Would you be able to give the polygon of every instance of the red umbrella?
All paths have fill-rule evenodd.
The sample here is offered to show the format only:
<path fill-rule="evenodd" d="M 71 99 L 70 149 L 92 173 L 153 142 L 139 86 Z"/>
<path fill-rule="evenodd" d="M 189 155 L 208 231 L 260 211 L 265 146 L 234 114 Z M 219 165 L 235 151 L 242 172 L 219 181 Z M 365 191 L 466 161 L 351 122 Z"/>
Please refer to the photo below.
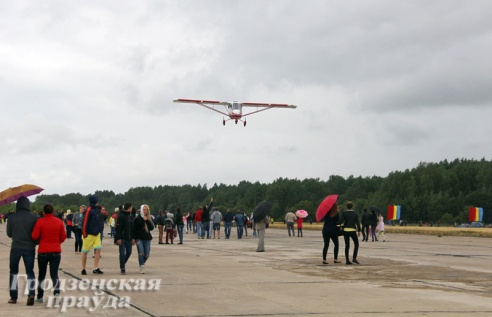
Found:
<path fill-rule="evenodd" d="M 318 222 L 326 216 L 326 215 L 337 201 L 338 195 L 334 194 L 335 195 L 330 195 L 325 198 L 320 204 L 316 212 L 316 221 L 318 221 Z"/>
<path fill-rule="evenodd" d="M 30 184 L 26 184 L 24 185 L 19 186 L 15 187 L 12 187 L 1 192 L 0 193 L 0 206 L 4 205 L 17 200 L 22 196 L 28 197 L 29 196 L 37 194 L 44 190 L 44 189 L 35 185 Z"/>

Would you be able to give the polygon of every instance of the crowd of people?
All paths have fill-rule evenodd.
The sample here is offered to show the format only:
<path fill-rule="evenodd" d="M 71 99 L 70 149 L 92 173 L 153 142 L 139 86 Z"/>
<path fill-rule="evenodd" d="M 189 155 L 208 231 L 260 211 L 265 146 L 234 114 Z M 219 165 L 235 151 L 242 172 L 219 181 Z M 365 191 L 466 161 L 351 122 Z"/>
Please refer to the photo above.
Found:
<path fill-rule="evenodd" d="M 150 256 L 152 235 L 154 228 L 158 228 L 158 244 L 174 244 L 174 239 L 178 239 L 178 244 L 183 244 L 183 233 L 196 234 L 196 239 L 220 239 L 221 226 L 223 223 L 225 239 L 230 239 L 233 226 L 235 226 L 238 240 L 247 234 L 247 227 L 251 228 L 253 235 L 258 237 L 257 252 L 264 252 L 265 229 L 270 225 L 270 217 L 266 216 L 256 219 L 253 215 L 249 216 L 239 209 L 234 215 L 229 208 L 223 214 L 213 206 L 213 198 L 207 205 L 199 207 L 195 212 L 183 214 L 180 208 L 176 208 L 175 213 L 159 211 L 157 216 L 152 216 L 149 205 L 143 204 L 137 210 L 131 202 L 115 208 L 115 212 L 110 216 L 98 202 L 98 197 L 90 194 L 88 207 L 81 205 L 78 211 L 72 214 L 70 210 L 60 217 L 51 204 L 44 205 L 40 215 L 31 212 L 29 199 L 21 196 L 16 203 L 16 212 L 9 214 L 7 225 L 7 234 L 12 240 L 10 255 L 10 269 L 9 282 L 11 286 L 9 303 L 14 304 L 18 301 L 17 276 L 21 259 L 23 260 L 29 286 L 27 305 L 33 305 L 35 301 L 43 302 L 44 291 L 43 284 L 45 280 L 48 266 L 53 287 L 53 296 L 60 294 L 58 272 L 61 261 L 61 244 L 74 235 L 74 251 L 81 254 L 81 275 L 87 275 L 86 267 L 88 255 L 93 249 L 93 274 L 105 274 L 99 267 L 105 223 L 109 224 L 111 230 L 108 234 L 119 249 L 119 268 L 122 275 L 126 274 L 126 265 L 132 254 L 133 246 L 137 247 L 140 274 L 145 274 L 145 265 Z M 370 235 L 373 242 L 381 238 L 385 241 L 383 216 L 372 210 L 370 214 L 364 209 L 360 222 L 352 202 L 348 202 L 346 211 L 340 214 L 337 204 L 333 205 L 323 218 L 324 223 L 322 233 L 324 243 L 322 252 L 323 264 L 328 264 L 327 256 L 330 240 L 334 246 L 334 263 L 341 263 L 338 258 L 339 246 L 339 236 L 343 236 L 345 244 L 345 261 L 346 265 L 359 264 L 357 258 L 359 246 L 359 238 L 362 231 L 363 241 L 368 241 Z M 294 223 L 297 223 L 297 237 L 303 237 L 302 226 L 304 218 L 291 210 L 284 218 L 289 236 L 295 236 Z M 38 273 L 37 284 L 34 271 L 36 244 L 38 255 Z M 353 245 L 352 257 L 350 260 L 351 241 Z M 38 285 L 37 290 L 37 297 L 34 285 Z"/>
<path fill-rule="evenodd" d="M 174 244 L 175 237 L 179 240 L 178 244 L 183 244 L 183 233 L 193 233 L 200 239 L 220 239 L 221 224 L 224 224 L 225 239 L 231 239 L 231 228 L 235 225 L 237 232 L 237 239 L 242 239 L 244 233 L 247 237 L 247 227 L 253 228 L 253 236 L 259 236 L 257 252 L 264 252 L 264 235 L 270 221 L 269 217 L 262 218 L 255 224 L 253 214 L 249 217 L 239 210 L 233 215 L 230 209 L 223 214 L 212 206 L 213 198 L 207 206 L 201 206 L 196 212 L 183 215 L 180 208 L 176 208 L 175 213 L 159 211 L 157 216 L 153 216 L 148 205 L 141 205 L 138 211 L 130 202 L 118 207 L 112 215 L 108 215 L 104 207 L 99 204 L 97 195 L 89 195 L 89 207 L 82 205 L 75 214 L 68 210 L 63 214 L 59 211 L 55 211 L 53 205 L 46 203 L 40 213 L 31 212 L 29 198 L 21 197 L 17 200 L 15 212 L 10 212 L 7 218 L 7 234 L 12 240 L 10 256 L 10 271 L 9 275 L 10 297 L 8 303 L 16 305 L 18 298 L 18 277 L 20 261 L 23 260 L 27 277 L 29 291 L 27 301 L 28 306 L 33 305 L 35 301 L 43 303 L 45 281 L 48 265 L 53 288 L 53 295 L 58 297 L 60 293 L 58 273 L 61 261 L 62 244 L 67 239 L 74 239 L 74 252 L 81 255 L 81 275 L 87 275 L 87 256 L 93 249 L 93 274 L 105 274 L 99 267 L 105 224 L 109 224 L 110 230 L 108 234 L 119 249 L 119 268 L 122 275 L 126 274 L 126 265 L 132 254 L 133 245 L 137 247 L 140 273 L 145 274 L 145 265 L 150 256 L 152 231 L 158 227 L 158 244 Z M 36 248 L 37 244 L 38 273 L 37 284 L 34 270 Z"/>

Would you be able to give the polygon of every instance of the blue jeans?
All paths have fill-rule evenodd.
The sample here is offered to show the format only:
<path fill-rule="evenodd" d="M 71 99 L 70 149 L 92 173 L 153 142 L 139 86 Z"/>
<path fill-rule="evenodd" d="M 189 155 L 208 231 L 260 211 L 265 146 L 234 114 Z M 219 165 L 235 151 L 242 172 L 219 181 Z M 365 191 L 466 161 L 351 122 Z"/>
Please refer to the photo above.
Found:
<path fill-rule="evenodd" d="M 241 239 L 243 234 L 243 225 L 237 225 L 237 231 L 238 239 Z"/>
<path fill-rule="evenodd" d="M 180 243 L 184 242 L 183 241 L 183 231 L 184 225 L 178 225 L 177 228 L 178 235 Z"/>
<path fill-rule="evenodd" d="M 150 256 L 151 240 L 143 240 L 137 239 L 136 242 L 138 253 L 139 266 L 140 265 L 144 265 L 149 257 Z"/>
<path fill-rule="evenodd" d="M 132 242 L 127 240 L 122 239 L 121 241 L 121 245 L 119 245 L 119 256 L 120 268 L 121 270 L 125 270 L 125 265 L 132 253 Z"/>
<path fill-rule="evenodd" d="M 198 222 L 196 223 L 196 227 L 197 237 L 200 238 L 201 238 L 203 229 L 202 224 L 202 222 Z"/>
<path fill-rule="evenodd" d="M 210 221 L 205 221 L 203 222 L 202 223 L 202 235 L 200 236 L 204 237 L 205 235 L 205 231 L 207 234 L 207 239 L 210 238 L 209 225 L 210 227 Z"/>
<path fill-rule="evenodd" d="M 18 282 L 19 264 L 22 257 L 24 264 L 27 277 L 27 281 L 29 286 L 29 296 L 35 296 L 35 277 L 34 270 L 35 254 L 35 250 L 26 250 L 11 248 L 10 253 L 10 272 L 9 276 L 10 298 L 14 300 L 18 300 Z"/>
<path fill-rule="evenodd" d="M 228 239 L 230 238 L 232 223 L 224 223 L 224 230 L 226 238 Z"/>
<path fill-rule="evenodd" d="M 54 295 L 60 294 L 59 284 L 58 271 L 61 260 L 61 253 L 38 253 L 38 288 L 37 287 L 38 293 L 37 298 L 43 298 L 44 294 L 44 286 L 43 284 L 46 276 L 48 263 L 50 268 L 50 275 L 53 285 L 54 291 Z"/>

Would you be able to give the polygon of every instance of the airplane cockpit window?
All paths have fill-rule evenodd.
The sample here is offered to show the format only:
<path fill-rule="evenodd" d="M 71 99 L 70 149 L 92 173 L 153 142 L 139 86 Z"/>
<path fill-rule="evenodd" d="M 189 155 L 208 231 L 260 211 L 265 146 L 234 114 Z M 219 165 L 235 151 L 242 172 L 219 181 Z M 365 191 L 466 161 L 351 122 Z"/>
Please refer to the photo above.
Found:
<path fill-rule="evenodd" d="M 240 110 L 240 103 L 236 102 L 233 102 L 232 105 L 233 110 Z"/>

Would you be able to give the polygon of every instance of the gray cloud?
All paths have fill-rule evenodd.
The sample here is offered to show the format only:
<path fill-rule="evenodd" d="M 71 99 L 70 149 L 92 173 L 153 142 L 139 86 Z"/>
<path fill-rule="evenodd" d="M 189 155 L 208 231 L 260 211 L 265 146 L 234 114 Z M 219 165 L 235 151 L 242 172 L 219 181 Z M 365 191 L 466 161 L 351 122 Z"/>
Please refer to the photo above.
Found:
<path fill-rule="evenodd" d="M 31 181 L 46 186 L 46 193 L 91 192 L 97 189 L 125 190 L 139 185 L 236 183 L 242 180 L 269 182 L 278 177 L 304 178 L 337 175 L 384 175 L 393 170 L 410 168 L 422 161 L 462 158 L 492 158 L 488 137 L 492 133 L 491 118 L 492 23 L 489 17 L 492 7 L 491 1 L 371 1 L 231 1 L 181 1 L 120 1 L 118 5 L 93 1 L 78 3 L 52 1 L 42 2 L 21 1 L 0 3 L 0 112 L 3 122 L 0 126 L 0 156 L 1 188 Z M 230 123 L 222 127 L 222 116 L 195 105 L 172 103 L 176 97 L 228 101 L 277 102 L 297 104 L 297 109 L 271 110 L 247 117 L 247 127 Z M 113 160 L 120 153 L 130 153 L 126 159 Z"/>

